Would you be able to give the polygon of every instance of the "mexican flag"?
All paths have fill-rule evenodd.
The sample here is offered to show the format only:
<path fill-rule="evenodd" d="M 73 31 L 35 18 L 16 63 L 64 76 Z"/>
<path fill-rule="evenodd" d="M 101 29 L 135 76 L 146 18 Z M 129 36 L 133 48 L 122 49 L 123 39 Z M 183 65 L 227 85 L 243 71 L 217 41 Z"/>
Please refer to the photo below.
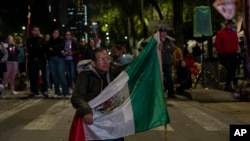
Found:
<path fill-rule="evenodd" d="M 159 126 L 169 124 L 169 118 L 166 106 L 166 101 L 164 95 L 163 89 L 161 68 L 158 53 L 158 49 L 157 34 L 155 34 L 138 57 L 136 57 L 126 69 L 113 81 L 94 99 L 88 103 L 93 110 L 94 122 L 92 125 L 84 124 L 81 117 L 76 114 L 73 120 L 69 137 L 69 141 L 101 140 L 108 139 L 113 139 L 130 135 L 148 130 Z"/>

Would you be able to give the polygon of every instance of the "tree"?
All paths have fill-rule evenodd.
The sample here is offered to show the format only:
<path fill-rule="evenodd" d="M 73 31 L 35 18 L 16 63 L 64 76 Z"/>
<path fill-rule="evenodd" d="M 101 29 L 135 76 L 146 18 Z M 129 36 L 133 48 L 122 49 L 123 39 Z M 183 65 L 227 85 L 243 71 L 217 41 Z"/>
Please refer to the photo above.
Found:
<path fill-rule="evenodd" d="M 184 41 L 183 32 L 183 3 L 184 5 L 183 0 L 177 0 L 179 1 L 173 0 L 173 12 L 174 14 L 173 23 L 175 31 L 175 33 L 176 45 L 181 48 L 183 48 Z"/>

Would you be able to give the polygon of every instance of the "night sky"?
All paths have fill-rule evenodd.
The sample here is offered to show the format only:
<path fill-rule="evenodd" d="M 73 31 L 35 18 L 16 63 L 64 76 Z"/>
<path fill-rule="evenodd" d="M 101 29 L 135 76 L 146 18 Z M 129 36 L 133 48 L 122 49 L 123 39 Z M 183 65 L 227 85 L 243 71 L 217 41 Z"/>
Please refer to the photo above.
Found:
<path fill-rule="evenodd" d="M 13 32 L 11 31 L 19 30 L 24 25 L 25 25 L 27 14 L 27 4 L 25 0 L 25 2 L 20 0 L 3 0 L 5 1 L 1 1 L 0 10 L 0 33 L 8 33 L 8 31 Z"/>
<path fill-rule="evenodd" d="M 22 31 L 21 28 L 22 26 L 26 26 L 27 22 L 28 6 L 28 0 L 3 0 L 5 1 L 1 1 L 0 10 L 0 34 L 4 35 L 20 31 Z M 41 30 L 44 30 L 44 33 L 48 31 L 50 27 L 50 17 L 48 11 L 48 0 L 29 0 L 33 2 L 31 2 L 31 25 L 37 25 L 41 27 Z"/>

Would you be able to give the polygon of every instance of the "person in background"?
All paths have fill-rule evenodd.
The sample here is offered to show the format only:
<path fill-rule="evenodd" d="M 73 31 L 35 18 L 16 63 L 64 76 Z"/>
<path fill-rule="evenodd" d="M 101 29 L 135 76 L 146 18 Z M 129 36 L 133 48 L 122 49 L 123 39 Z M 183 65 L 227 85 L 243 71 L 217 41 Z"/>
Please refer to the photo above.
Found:
<path fill-rule="evenodd" d="M 4 93 L 3 95 L 4 88 L 5 87 L 1 84 L 3 79 L 4 72 L 6 72 L 7 71 L 6 62 L 8 58 L 8 52 L 6 48 L 5 48 L 3 43 L 4 41 L 4 37 L 2 36 L 0 36 L 0 99 L 6 98 L 5 97 Z"/>
<path fill-rule="evenodd" d="M 46 60 L 46 75 L 47 89 L 48 91 L 52 89 L 53 80 L 51 74 L 51 70 L 50 72 L 51 69 L 49 67 L 48 60 Z M 50 34 L 45 34 L 44 39 L 44 46 L 47 47 L 47 45 L 51 37 Z"/>
<path fill-rule="evenodd" d="M 7 65 L 7 70 L 4 74 L 3 81 L 2 79 L 2 83 L 6 88 L 8 84 L 8 81 L 10 81 L 10 94 L 17 94 L 17 92 L 15 90 L 15 78 L 18 72 L 18 55 L 20 51 L 15 43 L 14 39 L 12 35 L 9 35 L 7 38 L 8 47 L 6 48 L 8 52 L 8 57 L 6 65 Z"/>
<path fill-rule="evenodd" d="M 60 87 L 62 88 L 62 92 L 65 98 L 70 98 L 69 90 L 65 73 L 65 55 L 64 57 L 65 50 L 64 52 L 65 43 L 64 39 L 60 38 L 60 30 L 58 29 L 54 29 L 52 33 L 51 39 L 49 41 L 47 45 L 49 67 L 51 70 L 52 77 L 53 79 L 55 92 L 54 93 L 54 98 L 60 98 L 62 97 L 60 89 Z"/>
<path fill-rule="evenodd" d="M 105 44 L 104 43 L 100 38 L 98 34 L 95 34 L 94 36 L 95 48 L 101 47 L 105 47 Z"/>
<path fill-rule="evenodd" d="M 73 90 L 73 85 L 75 84 L 76 78 L 76 66 L 75 61 L 80 51 L 79 52 L 78 46 L 76 41 L 74 41 L 72 35 L 70 31 L 67 31 L 65 34 L 65 45 L 64 49 L 65 61 L 65 68 L 67 80 L 69 88 L 70 94 L 72 94 Z"/>
<path fill-rule="evenodd" d="M 173 57 L 174 63 L 173 62 L 174 66 L 175 71 L 179 65 L 179 61 L 183 60 L 183 52 L 181 48 L 180 47 L 176 47 L 176 48 L 173 53 Z"/>
<path fill-rule="evenodd" d="M 202 62 L 201 58 L 202 60 L 202 50 L 200 46 L 199 47 L 198 42 L 195 47 L 192 48 L 192 55 L 195 57 L 196 61 L 196 62 L 201 63 L 202 63 L 201 60 Z"/>
<path fill-rule="evenodd" d="M 4 41 L 4 37 L 1 36 L 0 39 L 0 83 L 2 83 L 4 72 L 8 71 L 7 70 L 6 64 L 8 57 L 8 52 L 6 48 L 5 48 L 3 43 Z"/>
<path fill-rule="evenodd" d="M 5 98 L 4 94 L 3 96 L 4 86 L 0 84 L 0 99 L 1 99 Z"/>
<path fill-rule="evenodd" d="M 93 51 L 96 47 L 96 44 L 94 39 L 92 38 L 90 39 L 89 39 L 87 47 L 85 48 L 84 49 L 82 56 L 82 60 L 84 60 L 91 59 L 93 52 Z"/>
<path fill-rule="evenodd" d="M 174 91 L 173 80 L 172 75 L 173 57 L 173 53 L 175 49 L 175 45 L 171 40 L 167 38 L 167 29 L 165 27 L 161 27 L 159 30 L 160 37 L 160 41 L 161 43 L 159 49 L 160 47 L 161 52 L 162 62 L 162 66 L 164 77 L 164 86 L 166 91 L 167 89 L 168 94 L 168 98 L 175 98 Z"/>
<path fill-rule="evenodd" d="M 46 60 L 47 62 L 46 53 L 46 48 L 44 45 L 44 39 L 41 34 L 40 32 L 40 28 L 37 26 L 33 26 L 31 30 L 31 36 L 27 39 L 26 44 L 27 49 L 28 67 L 28 71 L 30 83 L 30 90 L 31 94 L 28 96 L 32 98 L 35 97 L 37 97 L 39 93 L 40 90 L 46 99 L 48 96 L 47 88 L 46 75 Z M 42 84 L 39 84 L 39 77 L 42 77 Z M 41 74 L 38 73 L 41 72 Z M 38 87 L 41 86 L 40 88 Z"/>
<path fill-rule="evenodd" d="M 24 43 L 23 44 L 23 39 L 19 36 L 17 36 L 16 39 L 16 44 L 20 51 L 20 53 L 18 55 L 18 63 L 19 63 L 18 67 L 19 69 L 19 73 L 26 73 L 26 47 Z"/>
<path fill-rule="evenodd" d="M 239 48 L 238 45 L 238 38 L 237 34 L 233 29 L 233 24 L 234 24 L 232 20 L 227 20 L 225 24 L 225 27 L 219 31 L 217 33 L 215 40 L 215 46 L 219 54 L 219 59 L 221 63 L 225 68 L 227 70 L 226 81 L 224 88 L 225 91 L 228 91 L 233 92 L 234 90 L 232 86 L 232 84 L 235 85 L 237 85 L 236 73 L 237 65 L 237 53 Z"/>
<path fill-rule="evenodd" d="M 111 54 L 113 61 L 112 59 L 112 63 L 114 63 L 114 65 L 121 64 L 126 64 L 130 63 L 133 59 L 133 56 L 127 53 L 126 49 L 123 45 L 122 43 L 118 42 L 116 42 L 114 46 L 111 49 Z"/>
<path fill-rule="evenodd" d="M 83 57 L 84 53 L 84 52 L 88 46 L 88 44 L 84 38 L 82 38 L 79 42 L 78 40 L 78 44 L 79 48 L 78 47 L 79 51 L 78 56 L 77 55 L 75 64 L 77 67 L 77 65 L 80 61 L 84 59 L 84 55 Z"/>
<path fill-rule="evenodd" d="M 176 73 L 176 80 L 174 86 L 175 91 L 176 89 L 177 94 L 181 94 L 182 95 L 184 94 L 184 90 L 187 89 L 191 88 L 192 86 L 192 82 L 191 73 L 185 61 L 183 60 L 179 60 L 177 64 Z"/>
<path fill-rule="evenodd" d="M 91 100 L 98 96 L 104 89 L 122 70 L 116 69 L 111 69 L 110 65 L 111 59 L 106 50 L 102 48 L 96 48 L 93 52 L 93 57 L 92 55 L 91 63 L 85 70 L 80 72 L 78 76 L 76 86 L 72 96 L 71 101 L 72 104 L 75 108 L 78 115 L 82 116 L 83 120 L 85 124 L 91 124 L 94 122 L 93 118 L 93 114 L 91 108 L 88 103 Z M 118 139 L 106 140 L 107 141 L 124 141 L 123 137 Z M 95 133 L 98 134 L 102 134 L 100 133 Z"/>

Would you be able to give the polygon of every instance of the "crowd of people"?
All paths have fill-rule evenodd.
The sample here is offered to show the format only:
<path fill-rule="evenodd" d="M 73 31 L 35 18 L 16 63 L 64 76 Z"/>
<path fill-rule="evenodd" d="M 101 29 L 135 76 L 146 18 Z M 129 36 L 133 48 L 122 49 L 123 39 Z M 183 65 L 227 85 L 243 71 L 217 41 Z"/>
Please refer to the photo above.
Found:
<path fill-rule="evenodd" d="M 36 97 L 41 94 L 47 99 L 49 91 L 53 88 L 54 92 L 53 97 L 56 98 L 62 98 L 60 97 L 70 98 L 76 83 L 78 73 L 77 68 L 78 62 L 82 60 L 91 60 L 95 49 L 102 46 L 99 39 L 95 38 L 90 38 L 86 43 L 85 39 L 78 41 L 70 31 L 66 31 L 63 35 L 59 29 L 55 29 L 50 33 L 42 35 L 38 26 L 33 26 L 31 29 L 31 34 L 29 38 L 27 38 L 25 44 L 20 36 L 14 38 L 14 37 L 10 35 L 6 39 L 2 37 L 0 46 L 1 50 L 0 58 L 1 56 L 0 65 L 1 69 L 0 76 L 1 83 L 5 89 L 9 89 L 11 94 L 17 94 L 15 88 L 22 83 L 15 84 L 18 75 L 25 74 L 27 82 L 29 82 L 29 88 L 30 92 L 29 97 Z M 176 47 L 173 41 L 167 38 L 167 30 L 164 26 L 159 29 L 161 43 L 161 47 L 162 65 L 164 76 L 164 86 L 169 98 L 175 98 L 176 89 L 185 88 L 179 85 L 182 83 L 180 76 L 172 77 L 173 69 L 181 68 L 179 64 L 184 60 L 181 49 Z M 115 42 L 110 51 L 110 57 L 112 58 L 111 65 L 114 66 L 121 66 L 130 63 L 134 57 L 132 54 L 128 53 L 126 48 L 122 42 Z M 178 49 L 181 56 L 177 62 L 175 53 Z M 1 94 L 2 99 L 5 94 Z M 178 90 L 179 92 L 183 92 L 183 90 Z M 175 63 L 175 67 L 171 66 Z M 179 71 L 173 70 L 177 72 Z"/>
<path fill-rule="evenodd" d="M 92 124 L 94 121 L 93 114 L 88 102 L 98 96 L 113 79 L 133 60 L 133 56 L 127 52 L 126 47 L 120 42 L 116 42 L 111 49 L 111 54 L 108 53 L 106 49 L 102 48 L 100 41 L 95 38 L 90 38 L 87 43 L 85 40 L 77 41 L 70 31 L 66 31 L 63 36 L 59 29 L 54 29 L 51 34 L 42 35 L 38 26 L 33 26 L 31 30 L 31 35 L 24 44 L 21 37 L 14 37 L 10 34 L 6 39 L 1 36 L 0 51 L 0 78 L 1 82 L 0 89 L 1 98 L 4 98 L 3 89 L 9 89 L 12 95 L 18 94 L 15 90 L 15 81 L 18 73 L 27 73 L 28 78 L 30 85 L 29 89 L 30 91 L 29 97 L 36 97 L 41 93 L 46 99 L 48 96 L 48 91 L 54 88 L 53 97 L 58 98 L 62 97 L 71 98 L 71 103 L 76 109 L 77 114 L 81 116 L 85 124 Z M 161 61 L 163 76 L 163 82 L 166 94 L 168 98 L 175 98 L 175 94 L 184 94 L 184 90 L 192 88 L 192 74 L 198 75 L 198 67 L 194 65 L 201 62 L 201 57 L 202 53 L 199 47 L 194 48 L 194 53 L 190 54 L 187 50 L 177 47 L 172 40 L 167 37 L 167 30 L 164 26 L 159 29 L 160 43 L 158 47 L 161 53 Z M 219 53 L 222 63 L 228 71 L 227 79 L 224 90 L 231 91 L 230 86 L 231 81 L 235 82 L 236 54 L 238 50 L 238 42 L 237 35 L 231 30 L 232 22 L 228 21 L 225 28 L 219 32 L 216 38 L 215 46 Z M 83 66 L 84 67 L 79 73 L 77 69 L 78 63 L 82 60 L 89 60 L 88 64 Z M 112 139 L 112 141 L 123 141 L 124 138 Z M 227 41 L 232 38 L 229 42 Z"/>
<path fill-rule="evenodd" d="M 29 97 L 37 97 L 41 95 L 46 98 L 48 98 L 49 91 L 53 88 L 54 92 L 53 97 L 56 98 L 62 98 L 60 97 L 70 98 L 73 92 L 77 78 L 78 73 L 77 70 L 77 65 L 79 61 L 84 60 L 91 59 L 93 54 L 94 49 L 101 47 L 102 43 L 97 35 L 85 41 L 85 39 L 78 41 L 70 31 L 62 33 L 59 29 L 55 29 L 51 32 L 43 35 L 40 31 L 39 26 L 32 26 L 30 33 L 30 37 L 26 38 L 26 39 L 19 36 L 8 35 L 7 37 L 1 36 L 0 45 L 0 86 L 5 89 L 9 89 L 11 95 L 16 95 L 21 90 L 27 90 L 27 82 L 29 82 L 29 90 L 30 92 Z M 0 96 L 3 98 L 7 95 L 1 92 Z M 118 47 L 117 46 L 116 42 L 114 46 L 111 50 Z M 122 50 L 126 49 L 121 43 Z M 120 56 L 126 53 L 122 52 Z M 22 79 L 21 83 L 18 79 Z M 21 87 L 20 85 L 26 85 Z"/>
<path fill-rule="evenodd" d="M 10 94 L 18 94 L 15 90 L 16 84 L 16 78 L 20 76 L 20 74 L 26 74 L 30 84 L 30 97 L 35 97 L 41 93 L 44 97 L 48 97 L 48 90 L 54 89 L 54 98 L 63 97 L 70 98 L 76 82 L 78 73 L 77 70 L 77 65 L 80 60 L 92 60 L 93 51 L 97 48 L 103 46 L 101 41 L 98 36 L 91 38 L 87 41 L 83 40 L 78 41 L 70 31 L 66 31 L 63 36 L 59 29 L 55 29 L 49 34 L 42 35 L 38 26 L 33 26 L 31 30 L 31 36 L 24 41 L 20 36 L 14 37 L 10 34 L 5 38 L 1 36 L 0 45 L 0 81 L 3 87 L 10 90 Z M 188 89 L 192 87 L 192 82 L 193 78 L 189 81 L 190 75 L 196 75 L 200 72 L 201 66 L 202 51 L 200 46 L 194 46 L 191 54 L 186 47 L 184 49 L 177 47 L 171 39 L 167 37 L 167 31 L 166 27 L 162 27 L 159 29 L 160 41 L 161 43 L 159 47 L 161 51 L 162 63 L 162 69 L 164 78 L 163 82 L 166 94 L 170 98 L 175 98 L 175 93 L 183 93 L 183 88 Z M 227 72 L 225 88 L 226 91 L 233 91 L 230 84 L 236 85 L 237 81 L 235 77 L 237 67 L 238 40 L 237 34 L 232 29 L 233 22 L 230 20 L 225 23 L 225 28 L 218 32 L 214 45 L 219 55 L 218 57 L 221 64 L 223 65 Z M 112 65 L 126 64 L 133 60 L 134 56 L 127 52 L 126 47 L 125 48 L 121 42 L 116 42 L 111 49 Z M 184 79 L 184 73 L 179 73 L 183 71 L 183 72 L 187 73 Z M 2 93 L 0 97 L 5 97 Z M 184 71 L 187 67 L 188 71 Z M 185 84 L 184 88 L 181 84 Z"/>

